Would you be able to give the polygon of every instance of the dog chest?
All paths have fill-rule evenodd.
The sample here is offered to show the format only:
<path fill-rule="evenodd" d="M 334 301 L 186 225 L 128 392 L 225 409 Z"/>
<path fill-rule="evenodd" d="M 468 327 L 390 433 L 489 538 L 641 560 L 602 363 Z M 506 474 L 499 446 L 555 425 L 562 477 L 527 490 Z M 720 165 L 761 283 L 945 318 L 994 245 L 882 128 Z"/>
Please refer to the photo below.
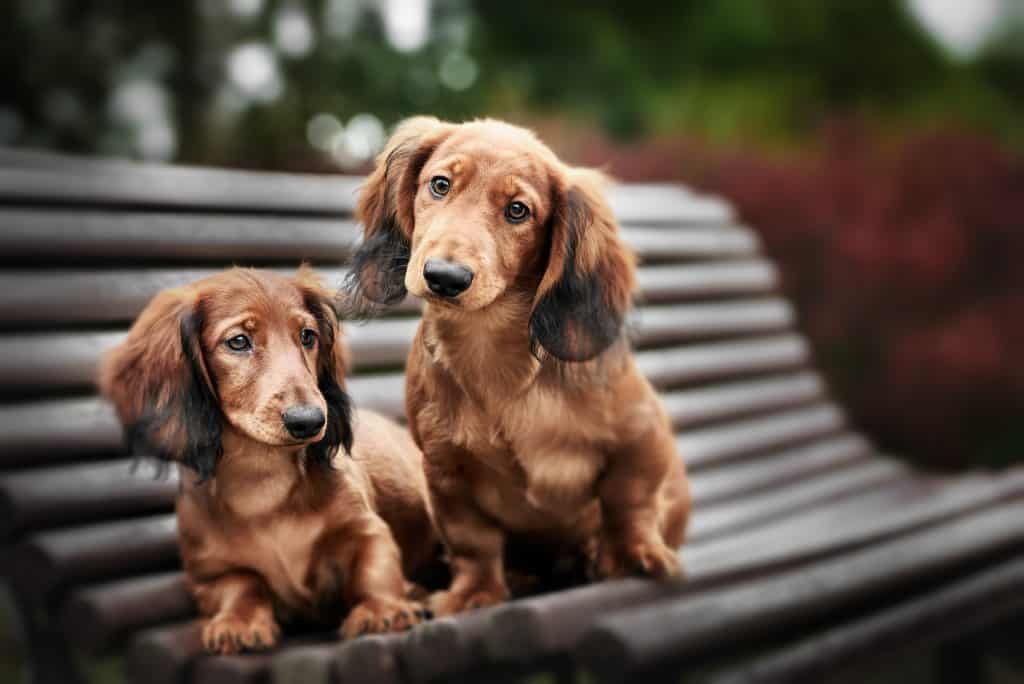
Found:
<path fill-rule="evenodd" d="M 290 608 L 301 611 L 313 606 L 317 590 L 310 582 L 312 565 L 315 561 L 313 553 L 318 538 L 323 531 L 323 523 L 314 516 L 269 516 L 266 520 L 232 529 L 222 530 L 217 545 L 224 563 L 253 571 L 260 575 L 268 585 L 275 597 Z"/>
<path fill-rule="evenodd" d="M 556 397 L 527 395 L 498 411 L 468 409 L 461 414 L 450 434 L 452 440 L 492 473 L 479 479 L 475 489 L 480 506 L 513 527 L 534 526 L 539 515 L 571 522 L 595 496 L 595 483 L 605 463 L 600 449 L 578 428 L 578 424 Z"/>

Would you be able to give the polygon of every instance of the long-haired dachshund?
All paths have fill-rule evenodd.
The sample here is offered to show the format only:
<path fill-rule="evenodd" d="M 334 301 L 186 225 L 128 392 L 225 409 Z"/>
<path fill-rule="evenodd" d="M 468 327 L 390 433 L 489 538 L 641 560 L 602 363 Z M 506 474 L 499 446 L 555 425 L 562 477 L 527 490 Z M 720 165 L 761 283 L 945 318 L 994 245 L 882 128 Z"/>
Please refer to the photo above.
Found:
<path fill-rule="evenodd" d="M 410 293 L 427 301 L 407 365 L 407 410 L 414 438 L 422 449 L 433 506 L 454 577 L 450 590 L 432 597 L 435 612 L 446 614 L 503 601 L 507 596 L 503 551 L 508 541 L 525 540 L 528 548 L 546 544 L 579 550 L 596 577 L 671 576 L 681 572 L 675 549 L 682 545 L 690 504 L 685 468 L 677 453 L 669 418 L 651 385 L 637 370 L 622 329 L 634 286 L 635 258 L 619 238 L 616 221 L 603 196 L 603 175 L 565 165 L 528 130 L 491 120 L 455 125 L 424 116 L 404 121 L 394 133 L 361 194 L 357 209 L 366 237 L 355 259 L 349 289 L 368 303 L 392 303 Z"/>
<path fill-rule="evenodd" d="M 176 505 L 180 547 L 186 574 L 203 619 L 202 639 L 208 651 L 226 653 L 272 647 L 279 637 L 278 618 L 336 627 L 348 612 L 341 629 L 343 636 L 408 629 L 427 615 L 423 607 L 406 599 L 406 574 L 428 562 L 435 542 L 420 452 L 404 429 L 369 411 L 352 412 L 344 386 L 346 353 L 330 295 L 310 269 L 303 266 L 293 278 L 258 270 L 234 269 L 158 295 L 139 316 L 126 340 L 102 361 L 100 390 L 113 402 L 134 453 L 180 463 L 181 483 Z"/>

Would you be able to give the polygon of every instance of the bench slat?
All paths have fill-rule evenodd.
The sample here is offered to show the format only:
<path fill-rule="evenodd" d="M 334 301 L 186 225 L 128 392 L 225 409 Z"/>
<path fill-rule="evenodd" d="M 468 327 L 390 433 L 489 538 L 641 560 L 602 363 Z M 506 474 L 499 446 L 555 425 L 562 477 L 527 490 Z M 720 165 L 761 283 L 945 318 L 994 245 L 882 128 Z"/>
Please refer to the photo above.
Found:
<path fill-rule="evenodd" d="M 352 673 L 374 667 L 378 668 L 373 679 L 348 676 L 343 681 L 373 682 L 373 684 L 400 684 L 403 680 L 393 662 L 386 662 L 389 645 L 399 639 L 401 635 L 367 635 L 338 646 L 336 638 L 320 636 L 292 638 L 284 642 L 281 648 L 267 653 L 203 658 L 196 659 L 193 668 L 188 674 L 188 680 L 197 684 L 266 684 L 271 681 L 307 683 L 336 681 L 331 677 L 331 671 L 341 667 Z M 309 661 L 299 668 L 301 674 L 298 679 L 288 680 L 274 679 L 273 663 L 279 655 L 292 653 L 322 656 L 317 660 Z"/>
<path fill-rule="evenodd" d="M 100 356 L 123 340 L 127 333 L 123 331 L 76 331 L 70 332 L 18 333 L 0 335 L 0 382 L 6 392 L 31 391 L 35 393 L 92 388 Z M 781 299 L 758 299 L 723 302 L 712 304 L 645 307 L 638 310 L 631 330 L 636 344 L 647 347 L 681 342 L 691 339 L 742 333 L 752 334 L 782 331 L 792 325 L 792 311 Z M 416 318 L 392 318 L 345 325 L 345 335 L 351 350 L 355 370 L 384 366 L 404 364 L 419 322 Z"/>
<path fill-rule="evenodd" d="M 76 647 L 89 654 L 98 654 L 109 645 L 141 629 L 163 623 L 191 618 L 195 615 L 191 594 L 183 574 L 177 571 L 154 575 L 146 575 L 76 590 L 63 606 L 60 617 L 62 628 L 66 634 L 73 635 Z M 114 633 L 98 630 L 95 625 L 110 625 L 117 624 L 121 631 Z"/>
<path fill-rule="evenodd" d="M 403 664 L 398 660 L 400 645 L 405 638 L 404 634 L 387 634 L 383 635 L 370 635 L 343 643 L 327 643 L 292 649 L 273 655 L 269 667 L 270 679 L 275 682 L 301 682 L 305 684 L 330 684 L 334 682 L 366 681 L 375 684 L 403 684 L 408 681 Z M 369 673 L 364 677 L 357 677 L 355 673 Z"/>
<path fill-rule="evenodd" d="M 707 681 L 713 684 L 737 684 L 755 681 L 759 684 L 782 684 L 799 681 L 822 681 L 847 672 L 866 672 L 910 650 L 938 644 L 949 638 L 976 631 L 1024 609 L 1024 558 L 1019 556 L 921 597 L 902 602 L 877 614 L 832 628 L 743 665 L 717 673 Z"/>
<path fill-rule="evenodd" d="M 686 583 L 658 584 L 635 580 L 609 585 L 588 586 L 520 601 L 498 609 L 486 638 L 486 648 L 496 661 L 532 661 L 574 649 L 590 625 L 603 616 L 638 608 L 656 610 L 671 603 L 674 595 L 684 602 L 693 594 L 699 600 L 702 592 L 727 578 L 742 575 L 753 578 L 774 568 L 792 567 L 799 556 L 826 559 L 806 566 L 812 570 L 823 567 L 853 577 L 857 573 L 840 571 L 851 556 L 872 558 L 864 567 L 873 567 L 875 576 L 897 575 L 902 562 L 908 579 L 927 568 L 927 562 L 913 550 L 919 547 L 947 554 L 933 563 L 935 568 L 947 567 L 955 558 L 976 555 L 1024 539 L 1024 529 L 1010 522 L 1024 512 L 1024 505 L 1018 501 L 1002 502 L 1014 496 L 1013 486 L 1002 486 L 993 478 L 963 486 L 954 481 L 946 483 L 946 493 L 933 484 L 934 502 L 920 495 L 909 500 L 898 498 L 905 492 L 891 486 L 882 500 L 858 497 L 841 506 L 820 505 L 814 515 L 802 514 L 726 540 L 741 538 L 749 553 L 721 554 L 722 543 L 711 542 L 687 547 L 682 553 L 688 576 Z M 767 580 L 752 580 L 741 585 L 760 598 L 768 597 Z M 837 518 L 841 521 L 855 508 L 861 513 L 837 526 L 833 524 Z M 1024 478 L 1024 469 L 1018 469 L 1014 478 L 1018 490 Z M 777 545 L 789 535 L 796 535 L 787 549 Z M 815 595 L 821 601 L 830 593 L 823 585 Z M 689 624 L 670 620 L 661 623 L 660 631 L 666 631 L 664 626 Z M 755 610 L 763 601 L 753 597 L 747 607 Z M 803 541 L 808 546 L 804 552 L 793 549 Z M 866 515 L 864 509 L 873 507 L 877 514 Z M 974 502 L 966 494 L 981 494 Z M 719 562 L 707 562 L 717 554 Z M 949 534 L 952 544 L 943 544 Z M 841 552 L 865 546 L 862 550 Z"/>
<path fill-rule="evenodd" d="M 837 470 L 788 487 L 780 487 L 776 490 L 746 497 L 739 502 L 694 509 L 693 515 L 687 530 L 687 538 L 690 543 L 696 544 L 718 538 L 791 515 L 799 511 L 829 502 L 835 502 L 841 499 L 910 476 L 906 466 L 886 460 L 873 460 Z"/>
<path fill-rule="evenodd" d="M 405 410 L 404 397 L 405 381 L 403 372 L 392 373 L 354 376 L 346 379 L 346 388 L 357 408 L 370 409 L 397 420 L 405 421 Z"/>
<path fill-rule="evenodd" d="M 624 677 L 663 663 L 681 661 L 726 640 L 733 645 L 760 634 L 771 633 L 775 639 L 785 630 L 807 623 L 812 618 L 856 606 L 872 597 L 894 593 L 903 587 L 911 588 L 930 575 L 942 575 L 949 567 L 984 552 L 1019 544 L 1024 536 L 1024 529 L 1017 523 L 1024 515 L 1024 505 L 1016 503 L 903 538 L 808 567 L 786 572 L 774 578 L 652 604 L 601 618 L 582 640 L 575 654 L 598 681 L 622 681 Z"/>
<path fill-rule="evenodd" d="M 681 223 L 719 223 L 731 220 L 734 214 L 731 207 L 725 202 L 717 198 L 695 194 L 684 186 L 673 184 L 623 184 L 612 186 L 607 196 L 614 212 L 619 219 L 644 223 L 677 225 Z"/>
<path fill-rule="evenodd" d="M 267 684 L 273 656 L 285 649 L 302 649 L 319 640 L 307 638 L 293 638 L 286 641 L 275 652 L 226 656 L 205 656 L 200 641 L 200 630 L 193 621 L 174 625 L 143 630 L 128 651 L 126 666 L 126 681 L 141 684 L 179 684 L 187 681 L 193 684 Z M 355 681 L 368 681 L 358 677 Z"/>
<path fill-rule="evenodd" d="M 758 259 L 736 259 L 726 261 L 695 263 L 676 265 L 651 265 L 640 268 L 637 272 L 637 282 L 643 301 L 654 302 L 762 293 L 774 291 L 779 285 L 778 271 L 770 262 Z"/>
<path fill-rule="evenodd" d="M 792 307 L 781 298 L 766 299 L 749 299 L 697 304 L 680 304 L 668 306 L 646 306 L 635 309 L 630 318 L 629 325 L 635 345 L 645 347 L 670 344 L 694 338 L 763 332 L 776 332 L 789 328 L 794 324 L 795 316 Z"/>
<path fill-rule="evenodd" d="M 67 523 L 165 511 L 170 507 L 178 486 L 172 468 L 164 479 L 154 479 L 152 466 L 142 463 L 136 465 L 130 459 L 63 466 L 0 475 L 0 540 L 19 532 Z"/>
<path fill-rule="evenodd" d="M 194 684 L 266 684 L 269 665 L 272 657 L 269 653 L 213 657 L 197 660 L 193 670 L 190 674 L 190 681 Z"/>
<path fill-rule="evenodd" d="M 726 463 L 723 467 L 698 469 L 693 475 L 690 482 L 694 508 L 710 505 L 732 498 L 768 491 L 796 480 L 808 478 L 856 463 L 864 461 L 874 452 L 869 442 L 859 435 L 847 433 L 814 441 L 807 445 L 767 455 L 747 461 Z"/>
<path fill-rule="evenodd" d="M 0 156 L 0 201 L 10 204 L 29 203 L 56 206 L 158 207 L 163 209 L 316 214 L 351 214 L 354 209 L 357 192 L 364 179 L 356 176 L 270 173 L 102 160 L 64 160 L 52 163 L 6 163 Z M 727 203 L 716 198 L 695 195 L 674 184 L 624 185 L 609 187 L 608 198 L 619 220 L 672 225 L 727 222 L 734 214 Z"/>
<path fill-rule="evenodd" d="M 698 227 L 673 231 L 635 227 L 627 224 L 622 227 L 621 235 L 625 243 L 631 247 L 642 260 L 657 261 L 731 258 L 752 256 L 759 251 L 760 243 L 756 234 L 746 227 L 734 226 L 725 226 L 709 228 Z"/>
<path fill-rule="evenodd" d="M 840 409 L 834 404 L 827 403 L 788 411 L 766 417 L 757 417 L 685 432 L 676 439 L 677 448 L 690 469 L 694 470 L 719 465 L 733 458 L 810 440 L 836 433 L 844 427 L 845 421 Z"/>
<path fill-rule="evenodd" d="M 381 684 L 401 684 L 409 680 L 399 659 L 400 646 L 406 635 L 396 634 L 372 635 L 343 643 L 327 643 L 314 646 L 289 649 L 273 656 L 270 665 L 271 680 L 275 682 L 301 682 L 305 684 L 330 684 L 334 682 L 356 681 L 355 673 L 364 672 L 368 673 L 366 678 L 360 680 Z M 439 652 L 438 657 L 445 657 Z"/>
<path fill-rule="evenodd" d="M 637 352 L 635 356 L 637 367 L 655 386 L 668 387 L 715 378 L 793 368 L 803 365 L 809 360 L 809 348 L 805 339 L 798 335 L 789 334 L 763 337 L 749 340 L 711 343 Z"/>
<path fill-rule="evenodd" d="M 26 259 L 44 259 L 50 264 L 96 260 L 104 263 L 117 260 L 135 263 L 150 259 L 195 262 L 216 261 L 229 263 L 240 260 L 251 260 L 263 263 L 283 262 L 296 263 L 302 260 L 339 262 L 350 257 L 361 232 L 355 221 L 345 219 L 284 216 L 251 216 L 154 212 L 122 212 L 87 210 L 54 210 L 0 207 L 0 259 L 13 262 Z"/>
<path fill-rule="evenodd" d="M 0 204 L 36 204 L 52 206 L 106 206 L 159 208 L 177 210 L 196 209 L 226 211 L 347 215 L 354 210 L 357 191 L 362 179 L 350 176 L 303 175 L 134 164 L 108 164 L 100 162 L 89 165 L 87 173 L 80 165 L 63 172 L 50 169 L 0 169 Z"/>
<path fill-rule="evenodd" d="M 202 653 L 200 629 L 193 619 L 175 624 L 141 630 L 133 639 L 126 655 L 125 668 L 125 677 L 128 682 L 139 684 L 180 684 L 191 661 Z"/>
<path fill-rule="evenodd" d="M 720 572 L 740 564 L 767 565 L 794 564 L 843 547 L 851 548 L 878 541 L 901 531 L 920 527 L 1024 495 L 1024 469 L 1018 469 L 1004 476 L 981 474 L 952 478 L 918 476 L 910 480 L 895 482 L 853 498 L 824 506 L 813 516 L 796 516 L 756 529 L 709 541 L 691 549 L 686 557 L 688 572 L 695 576 Z"/>
<path fill-rule="evenodd" d="M 688 429 L 697 424 L 730 418 L 735 418 L 759 412 L 788 407 L 822 398 L 824 391 L 824 384 L 816 374 L 810 371 L 749 381 L 735 382 L 713 386 L 665 393 L 662 398 L 667 411 L 677 429 Z"/>
<path fill-rule="evenodd" d="M 174 513 L 116 520 L 96 524 L 39 532 L 25 539 L 10 554 L 11 573 L 17 578 L 19 590 L 31 593 L 35 597 L 45 598 L 58 589 L 73 584 L 124 576 L 130 573 L 148 572 L 178 563 L 177 521 Z"/>
<path fill-rule="evenodd" d="M 71 455 L 79 459 L 117 453 L 123 451 L 121 430 L 111 405 L 96 397 L 23 402 L 0 405 L 0 470 L 19 465 L 34 465 L 58 461 Z M 0 484 L 4 476 L 0 474 Z"/>
<path fill-rule="evenodd" d="M 0 378 L 5 392 L 30 391 L 36 395 L 63 390 L 93 387 L 97 364 L 103 354 L 125 339 L 127 331 L 79 331 L 75 332 L 20 333 L 0 335 Z"/>
<path fill-rule="evenodd" d="M 321 644 L 311 646 L 287 648 L 274 655 L 270 665 L 271 675 L 270 680 L 276 683 L 289 683 L 318 684 L 331 682 L 334 655 L 336 650 L 336 645 L 330 644 Z"/>

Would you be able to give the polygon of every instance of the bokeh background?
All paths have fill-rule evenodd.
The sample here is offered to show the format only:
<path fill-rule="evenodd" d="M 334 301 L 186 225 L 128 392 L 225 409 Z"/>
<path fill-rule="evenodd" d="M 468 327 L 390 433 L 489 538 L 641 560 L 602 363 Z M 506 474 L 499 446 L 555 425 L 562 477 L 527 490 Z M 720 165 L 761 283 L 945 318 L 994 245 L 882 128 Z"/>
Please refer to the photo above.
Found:
<path fill-rule="evenodd" d="M 934 467 L 999 466 L 1024 456 L 1024 366 L 1017 355 L 1024 346 L 1024 201 L 1024 6 L 1019 0 L 702 0 L 603 2 L 596 0 L 494 2 L 463 0 L 191 0 L 143 3 L 136 0 L 8 0 L 0 35 L 0 144 L 185 163 L 313 172 L 363 172 L 395 122 L 414 113 L 431 113 L 454 120 L 493 115 L 537 128 L 558 152 L 573 162 L 602 165 L 622 180 L 677 180 L 730 198 L 777 259 L 829 381 L 856 421 L 885 448 Z"/>

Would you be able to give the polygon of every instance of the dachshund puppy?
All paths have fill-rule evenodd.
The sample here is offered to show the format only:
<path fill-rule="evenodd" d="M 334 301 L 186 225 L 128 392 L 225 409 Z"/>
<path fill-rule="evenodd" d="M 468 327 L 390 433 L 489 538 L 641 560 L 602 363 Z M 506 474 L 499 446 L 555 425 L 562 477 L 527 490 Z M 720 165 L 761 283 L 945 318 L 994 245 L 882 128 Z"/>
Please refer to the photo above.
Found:
<path fill-rule="evenodd" d="M 690 504 L 685 468 L 677 453 L 669 418 L 653 388 L 637 370 L 622 330 L 634 286 L 635 258 L 618 237 L 617 224 L 602 194 L 604 177 L 596 171 L 567 167 L 528 130 L 489 119 L 457 125 L 419 116 L 399 125 L 359 198 L 357 211 L 366 232 L 347 287 L 369 305 L 394 303 L 409 293 L 425 300 L 424 315 L 410 353 L 407 368 L 407 409 L 413 435 L 422 450 L 433 507 L 454 577 L 450 589 L 431 598 L 436 613 L 447 614 L 504 601 L 508 594 L 503 555 L 507 542 L 576 550 L 596 577 L 671 576 L 681 573 L 676 551 L 682 545 Z"/>
<path fill-rule="evenodd" d="M 427 615 L 423 607 L 407 600 L 405 576 L 428 562 L 435 542 L 420 452 L 404 429 L 371 411 L 352 413 L 344 385 L 346 352 L 329 295 L 311 270 L 303 266 L 293 278 L 258 270 L 234 269 L 158 295 L 139 316 L 126 340 L 103 360 L 100 373 L 101 392 L 113 402 L 134 453 L 179 463 L 181 482 L 176 504 L 180 547 L 186 575 L 203 619 L 202 639 L 207 651 L 225 653 L 270 648 L 279 638 L 278 618 L 322 625 L 341 625 L 343 637 L 408 629 Z"/>

